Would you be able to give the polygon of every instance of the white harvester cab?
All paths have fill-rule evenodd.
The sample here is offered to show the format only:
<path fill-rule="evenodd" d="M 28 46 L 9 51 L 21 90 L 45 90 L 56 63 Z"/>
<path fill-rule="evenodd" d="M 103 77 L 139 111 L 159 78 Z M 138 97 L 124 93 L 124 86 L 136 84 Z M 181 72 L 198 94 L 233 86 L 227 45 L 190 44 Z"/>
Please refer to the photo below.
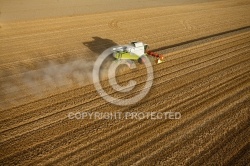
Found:
<path fill-rule="evenodd" d="M 131 42 L 132 47 L 130 51 L 130 52 L 139 56 L 141 56 L 145 55 L 145 50 L 146 52 L 145 47 L 146 45 L 147 47 L 147 44 L 143 44 L 142 42 Z"/>

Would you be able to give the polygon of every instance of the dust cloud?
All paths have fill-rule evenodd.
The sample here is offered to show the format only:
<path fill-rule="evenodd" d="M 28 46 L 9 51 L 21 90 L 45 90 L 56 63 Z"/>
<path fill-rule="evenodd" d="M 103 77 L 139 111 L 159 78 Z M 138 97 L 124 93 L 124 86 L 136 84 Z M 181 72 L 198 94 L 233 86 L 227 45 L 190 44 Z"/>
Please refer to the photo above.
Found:
<path fill-rule="evenodd" d="M 93 60 L 75 59 L 71 59 L 66 62 L 62 63 L 50 60 L 51 61 L 44 62 L 36 65 L 36 70 L 23 69 L 19 69 L 23 71 L 18 77 L 16 75 L 14 80 L 11 76 L 1 82 L 1 96 L 6 99 L 16 98 L 20 96 L 26 95 L 30 95 L 41 96 L 51 91 L 57 90 L 61 90 L 74 87 L 79 86 L 87 85 L 92 83 L 92 74 L 93 66 L 95 61 Z"/>

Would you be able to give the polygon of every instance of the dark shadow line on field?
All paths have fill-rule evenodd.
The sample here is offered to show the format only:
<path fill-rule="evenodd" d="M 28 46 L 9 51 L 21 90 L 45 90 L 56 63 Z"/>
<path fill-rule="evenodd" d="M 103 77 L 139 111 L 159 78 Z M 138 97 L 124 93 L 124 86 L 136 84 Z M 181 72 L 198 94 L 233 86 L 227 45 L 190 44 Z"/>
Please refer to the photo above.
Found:
<path fill-rule="evenodd" d="M 227 31 L 215 34 L 214 34 L 207 36 L 202 37 L 195 39 L 190 40 L 175 44 L 167 46 L 159 47 L 161 48 L 152 49 L 152 51 L 156 51 L 155 52 L 164 50 L 172 48 L 179 46 L 186 45 L 184 44 L 189 44 L 193 42 L 196 42 L 202 40 L 208 39 L 213 37 L 217 37 L 221 35 L 225 35 L 225 34 L 234 32 L 247 29 L 250 28 L 250 26 L 247 26 L 243 27 Z"/>
<path fill-rule="evenodd" d="M 108 48 L 115 46 L 119 45 L 118 44 L 112 40 L 110 39 L 103 38 L 96 36 L 92 37 L 93 40 L 92 41 L 82 42 L 82 44 L 88 48 L 88 49 L 97 54 L 101 54 L 102 52 Z"/>

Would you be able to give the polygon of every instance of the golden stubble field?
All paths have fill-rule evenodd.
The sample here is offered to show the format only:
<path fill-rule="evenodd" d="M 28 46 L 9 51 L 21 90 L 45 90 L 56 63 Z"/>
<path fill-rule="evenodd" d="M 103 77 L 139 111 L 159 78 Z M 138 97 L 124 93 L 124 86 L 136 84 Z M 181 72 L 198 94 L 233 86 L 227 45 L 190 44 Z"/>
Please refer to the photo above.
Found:
<path fill-rule="evenodd" d="M 1 165 L 203 165 L 244 165 L 250 162 L 249 140 L 250 130 L 249 120 L 250 56 L 250 1 L 216 1 L 181 5 L 155 7 L 106 12 L 65 17 L 37 19 L 24 21 L 0 22 L 0 94 L 1 98 L 0 119 L 0 161 Z M 122 107 L 113 105 L 105 101 L 97 92 L 92 83 L 92 73 L 93 64 L 102 51 L 111 46 L 130 43 L 132 41 L 142 41 L 149 44 L 151 50 L 156 50 L 164 54 L 166 62 L 157 65 L 153 64 L 154 74 L 153 85 L 148 95 L 136 104 Z M 158 120 L 146 119 L 121 119 L 117 120 L 97 119 L 68 119 L 68 113 L 88 112 L 181 112 L 181 119 L 162 119 Z M 144 67 L 137 64 L 137 70 L 126 70 L 118 74 L 117 79 L 123 86 L 130 80 L 137 80 L 137 86 L 129 93 L 124 94 L 113 91 L 107 79 L 102 81 L 103 88 L 109 94 L 118 98 L 128 98 L 137 94 L 145 83 L 146 72 Z"/>

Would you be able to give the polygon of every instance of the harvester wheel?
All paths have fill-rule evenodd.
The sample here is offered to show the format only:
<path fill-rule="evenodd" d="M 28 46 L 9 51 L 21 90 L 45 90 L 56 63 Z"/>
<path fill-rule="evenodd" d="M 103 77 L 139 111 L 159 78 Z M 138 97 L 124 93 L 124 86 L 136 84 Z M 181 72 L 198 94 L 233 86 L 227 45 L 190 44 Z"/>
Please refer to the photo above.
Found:
<path fill-rule="evenodd" d="M 140 64 L 144 64 L 146 61 L 146 57 L 145 56 L 141 56 L 138 60 L 138 61 Z"/>

